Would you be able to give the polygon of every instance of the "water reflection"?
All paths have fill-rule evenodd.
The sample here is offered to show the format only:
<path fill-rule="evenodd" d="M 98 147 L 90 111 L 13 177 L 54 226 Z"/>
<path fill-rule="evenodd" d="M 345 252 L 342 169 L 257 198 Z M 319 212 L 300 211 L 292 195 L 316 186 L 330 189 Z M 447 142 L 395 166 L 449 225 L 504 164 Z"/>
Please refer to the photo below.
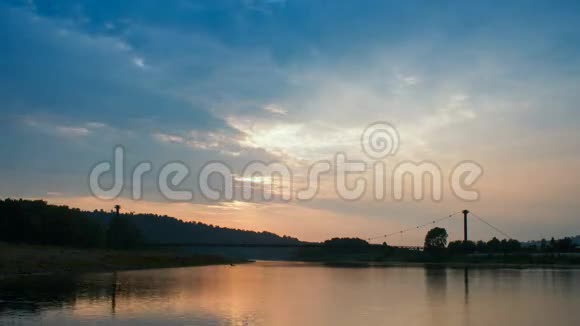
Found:
<path fill-rule="evenodd" d="M 447 289 L 447 269 L 443 267 L 435 266 L 428 266 L 424 268 L 425 274 L 425 279 L 427 286 L 427 294 L 431 300 L 444 300 L 446 295 Z"/>
<path fill-rule="evenodd" d="M 494 270 L 427 268 L 333 268 L 310 264 L 265 262 L 250 265 L 205 267 L 95 274 L 72 277 L 31 277 L 0 281 L 0 324 L 40 324 L 52 325 L 92 323 L 113 324 L 205 325 L 224 324 L 291 325 L 312 325 L 331 324 L 335 325 L 370 324 L 463 325 L 489 323 L 517 325 L 544 324 L 578 324 L 580 317 L 576 308 L 580 302 L 577 294 L 580 290 L 579 271 L 525 270 Z"/>
<path fill-rule="evenodd" d="M 464 270 L 464 299 L 466 306 L 469 302 L 469 267 L 465 267 Z"/>

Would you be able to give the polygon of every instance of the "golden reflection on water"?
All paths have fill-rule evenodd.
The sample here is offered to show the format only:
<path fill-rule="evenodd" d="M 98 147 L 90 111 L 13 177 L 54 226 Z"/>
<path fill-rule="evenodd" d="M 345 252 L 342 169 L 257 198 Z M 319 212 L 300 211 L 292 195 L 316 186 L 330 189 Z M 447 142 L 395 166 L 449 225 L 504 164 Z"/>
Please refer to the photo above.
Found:
<path fill-rule="evenodd" d="M 254 264 L 154 270 L 85 275 L 77 278 L 44 278 L 33 281 L 29 279 L 2 284 L 2 299 L 6 307 L 0 310 L 0 321 L 27 324 L 76 324 L 84 322 L 101 322 L 106 325 L 133 323 L 139 324 L 170 325 L 377 325 L 516 325 L 579 324 L 580 290 L 580 271 L 528 270 L 506 270 L 419 268 L 333 268 L 310 264 L 273 262 L 260 262 Z M 20 291 L 25 287 L 29 288 L 27 292 Z"/>

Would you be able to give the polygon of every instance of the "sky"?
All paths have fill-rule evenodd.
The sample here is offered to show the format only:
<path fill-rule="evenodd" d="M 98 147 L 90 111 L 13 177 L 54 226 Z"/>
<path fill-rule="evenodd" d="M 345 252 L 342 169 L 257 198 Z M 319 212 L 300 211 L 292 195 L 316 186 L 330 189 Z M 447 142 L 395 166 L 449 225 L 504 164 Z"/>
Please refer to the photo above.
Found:
<path fill-rule="evenodd" d="M 577 126 L 580 121 L 580 3 L 573 1 L 326 1 L 261 0 L 211 1 L 13 1 L 0 2 L 0 197 L 35 198 L 85 209 L 110 209 L 119 202 L 125 211 L 157 213 L 224 226 L 276 232 L 315 242 L 336 236 L 371 237 L 406 229 L 467 208 L 521 241 L 580 234 L 580 132 Z M 332 159 L 338 151 L 366 161 L 359 139 L 366 126 L 382 120 L 395 126 L 401 139 L 397 153 L 383 160 L 388 170 L 400 162 L 432 162 L 440 166 L 445 181 L 459 162 L 474 161 L 485 171 L 473 186 L 480 195 L 477 201 L 463 201 L 445 188 L 442 200 L 387 199 L 376 201 L 367 196 L 352 202 L 334 193 L 330 175 L 322 178 L 319 194 L 313 200 L 207 200 L 194 191 L 193 199 L 176 203 L 163 197 L 156 184 L 155 174 L 168 162 L 184 162 L 192 172 L 179 188 L 195 187 L 198 171 L 208 162 L 223 162 L 232 167 L 237 181 L 255 183 L 240 177 L 243 167 L 253 161 L 280 162 L 292 167 L 294 188 L 304 185 L 304 178 L 313 162 Z M 95 199 L 88 184 L 89 173 L 98 162 L 111 161 L 116 144 L 125 148 L 127 169 L 143 161 L 151 162 L 154 170 L 144 177 L 143 198 L 134 201 L 128 184 L 116 200 Z M 470 238 L 487 239 L 500 234 L 475 220 L 470 223 Z M 387 238 L 388 244 L 421 244 L 423 231 Z M 452 240 L 463 237 L 460 218 L 444 222 Z"/>

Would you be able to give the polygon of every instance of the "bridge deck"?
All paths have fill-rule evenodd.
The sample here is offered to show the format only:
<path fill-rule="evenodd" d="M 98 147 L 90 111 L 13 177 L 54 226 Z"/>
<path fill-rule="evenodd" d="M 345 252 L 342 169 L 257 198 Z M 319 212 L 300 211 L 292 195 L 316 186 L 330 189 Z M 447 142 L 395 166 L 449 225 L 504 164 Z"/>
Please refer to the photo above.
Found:
<path fill-rule="evenodd" d="M 366 246 L 331 246 L 320 243 L 310 243 L 288 244 L 263 244 L 241 243 L 217 243 L 190 242 L 186 243 L 168 243 L 146 244 L 150 247 L 194 247 L 234 247 L 267 248 L 366 248 Z M 423 247 L 413 246 L 388 246 L 394 248 L 414 250 L 423 250 Z M 370 244 L 369 247 L 376 248 L 383 247 L 379 244 Z"/>

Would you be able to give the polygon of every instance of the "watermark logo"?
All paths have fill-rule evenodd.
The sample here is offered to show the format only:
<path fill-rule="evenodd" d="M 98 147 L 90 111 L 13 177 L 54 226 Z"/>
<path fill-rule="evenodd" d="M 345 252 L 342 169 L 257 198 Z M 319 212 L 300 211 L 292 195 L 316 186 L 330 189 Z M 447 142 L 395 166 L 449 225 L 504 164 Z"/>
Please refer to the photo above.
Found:
<path fill-rule="evenodd" d="M 361 136 L 361 146 L 364 153 L 371 159 L 383 159 L 388 156 L 395 155 L 399 147 L 399 133 L 392 125 L 386 122 L 376 122 L 366 127 Z"/>
<path fill-rule="evenodd" d="M 254 161 L 247 163 L 238 174 L 226 162 L 214 161 L 208 162 L 193 173 L 189 166 L 183 162 L 177 161 L 168 162 L 160 166 L 155 176 L 157 189 L 165 199 L 182 202 L 193 200 L 195 191 L 208 201 L 230 201 L 234 200 L 253 201 L 257 200 L 308 201 L 317 197 L 324 188 L 326 194 L 329 190 L 342 199 L 350 201 L 369 199 L 380 201 L 387 200 L 388 194 L 395 201 L 401 201 L 407 198 L 417 201 L 426 199 L 428 193 L 433 201 L 442 201 L 445 189 L 449 189 L 452 196 L 465 201 L 477 201 L 481 196 L 475 185 L 483 174 L 483 168 L 476 162 L 467 160 L 457 163 L 448 173 L 448 183 L 444 179 L 444 174 L 440 166 L 432 161 L 417 161 L 405 160 L 397 163 L 389 170 L 388 161 L 397 154 L 400 146 L 400 137 L 396 127 L 386 122 L 374 122 L 362 131 L 360 139 L 360 149 L 368 159 L 364 160 L 350 159 L 346 152 L 336 152 L 333 159 L 313 162 L 306 168 L 297 173 L 287 164 L 281 161 L 268 162 Z M 89 189 L 94 196 L 103 199 L 113 199 L 119 197 L 125 188 L 126 179 L 130 179 L 131 198 L 136 200 L 143 199 L 143 177 L 153 171 L 153 164 L 149 162 L 140 162 L 131 169 L 125 165 L 125 149 L 121 145 L 114 148 L 112 161 L 99 162 L 89 172 Z M 196 176 L 196 184 L 192 187 L 187 187 L 185 183 L 189 176 Z M 102 178 L 108 178 L 108 186 L 103 185 Z"/>

